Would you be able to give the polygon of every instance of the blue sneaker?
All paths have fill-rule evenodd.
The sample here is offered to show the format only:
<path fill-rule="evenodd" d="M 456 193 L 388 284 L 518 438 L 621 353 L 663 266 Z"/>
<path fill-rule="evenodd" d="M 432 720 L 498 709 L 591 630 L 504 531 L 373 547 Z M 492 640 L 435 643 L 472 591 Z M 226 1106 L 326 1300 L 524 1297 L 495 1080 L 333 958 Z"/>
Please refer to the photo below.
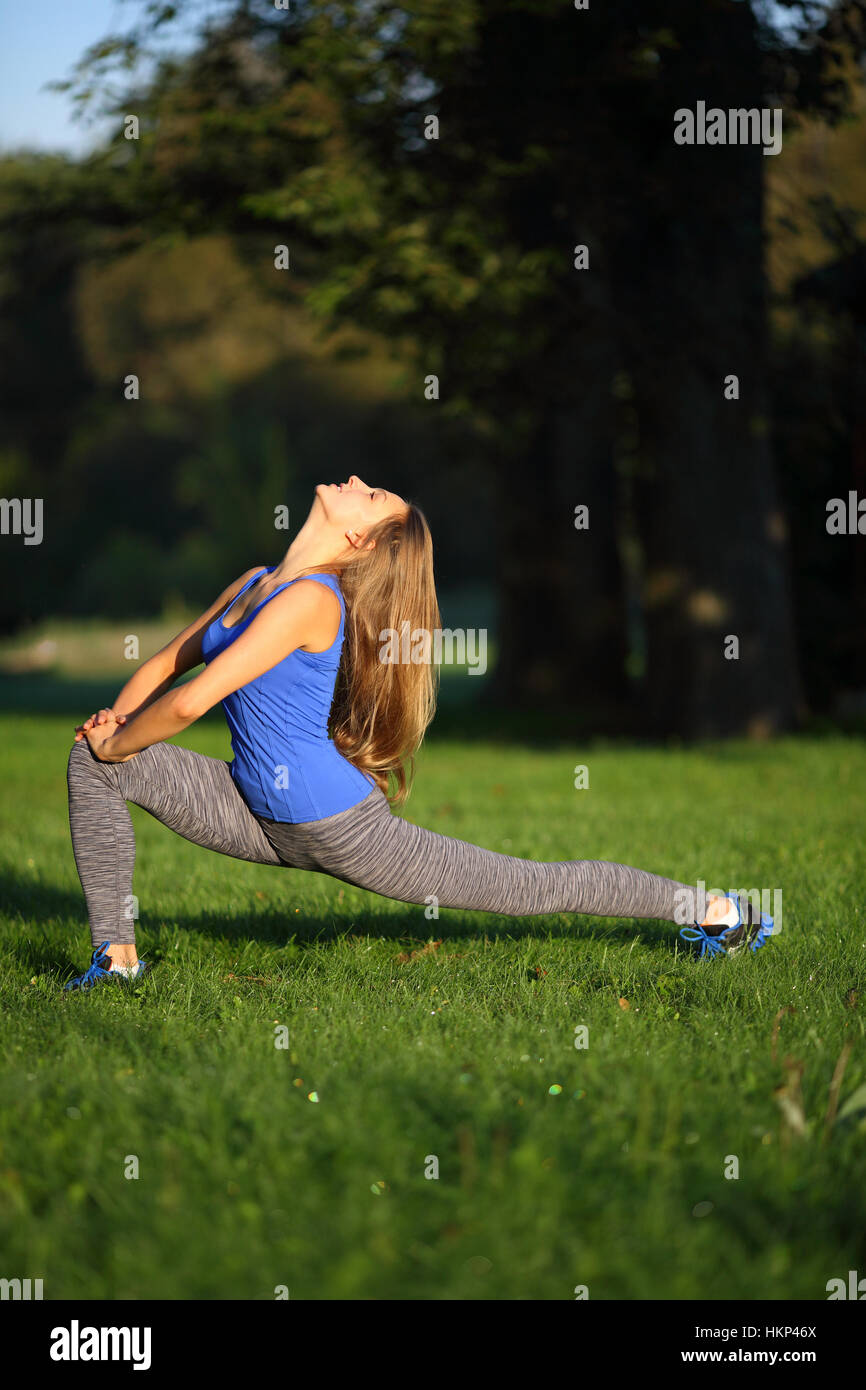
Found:
<path fill-rule="evenodd" d="M 774 922 L 772 917 L 765 913 L 756 914 L 750 899 L 745 897 L 745 916 L 743 909 L 743 900 L 735 893 L 728 893 L 728 898 L 736 908 L 738 920 L 732 924 L 727 924 L 715 931 L 706 924 L 695 923 L 693 927 L 682 928 L 679 934 L 684 940 L 701 944 L 700 957 L 705 955 L 734 954 L 746 946 L 753 952 L 766 944 L 767 937 L 773 934 Z"/>
<path fill-rule="evenodd" d="M 93 951 L 91 963 L 87 971 L 67 982 L 63 989 L 70 990 L 88 990 L 104 980 L 129 983 L 139 980 L 148 970 L 147 962 L 139 961 L 135 974 L 131 976 L 111 970 L 111 958 L 107 953 L 110 943 L 107 939 Z"/>

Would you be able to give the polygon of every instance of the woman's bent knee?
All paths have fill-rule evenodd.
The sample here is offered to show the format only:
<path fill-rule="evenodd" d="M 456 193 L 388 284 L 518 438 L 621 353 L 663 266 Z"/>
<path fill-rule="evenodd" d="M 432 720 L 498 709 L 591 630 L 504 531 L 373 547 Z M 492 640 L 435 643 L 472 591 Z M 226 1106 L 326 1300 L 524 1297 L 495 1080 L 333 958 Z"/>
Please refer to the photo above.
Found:
<path fill-rule="evenodd" d="M 79 742 L 74 742 L 70 750 L 67 766 L 67 780 L 69 785 L 86 780 L 100 779 L 104 781 L 109 780 L 110 776 L 109 770 L 115 765 L 101 762 L 93 753 L 86 739 L 82 738 Z"/>
<path fill-rule="evenodd" d="M 68 769 L 71 770 L 79 765 L 83 765 L 92 759 L 92 754 L 86 739 L 83 738 L 79 741 L 73 742 L 68 759 Z"/>

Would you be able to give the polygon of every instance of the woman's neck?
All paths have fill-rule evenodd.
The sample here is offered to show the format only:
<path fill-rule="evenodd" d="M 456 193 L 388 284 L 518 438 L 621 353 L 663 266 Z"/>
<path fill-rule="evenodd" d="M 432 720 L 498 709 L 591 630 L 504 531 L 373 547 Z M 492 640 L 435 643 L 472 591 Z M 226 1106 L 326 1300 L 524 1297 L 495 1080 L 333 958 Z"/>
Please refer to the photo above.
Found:
<path fill-rule="evenodd" d="M 286 581 L 310 568 L 323 565 L 330 565 L 339 574 L 339 567 L 336 560 L 334 537 L 316 524 L 313 518 L 309 517 L 292 542 L 283 558 L 276 567 L 272 579 L 278 583 Z"/>

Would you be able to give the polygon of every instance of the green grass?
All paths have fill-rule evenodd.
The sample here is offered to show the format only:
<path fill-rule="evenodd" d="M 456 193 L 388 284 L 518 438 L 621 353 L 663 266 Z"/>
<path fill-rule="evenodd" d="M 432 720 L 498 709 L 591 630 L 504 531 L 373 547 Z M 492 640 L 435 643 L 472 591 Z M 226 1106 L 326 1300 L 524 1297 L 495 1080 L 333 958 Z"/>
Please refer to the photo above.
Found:
<path fill-rule="evenodd" d="M 43 1278 L 46 1298 L 269 1298 L 284 1284 L 293 1298 L 573 1299 L 575 1285 L 588 1285 L 590 1298 L 824 1299 L 827 1280 L 866 1267 L 866 1128 L 864 1010 L 866 919 L 863 905 L 866 750 L 843 738 L 685 750 L 563 746 L 537 749 L 431 741 L 406 814 L 418 823 L 509 853 L 541 859 L 612 858 L 708 887 L 782 888 L 783 932 L 754 956 L 700 962 L 679 950 L 672 926 L 563 916 L 520 920 L 443 910 L 439 919 L 316 875 L 234 862 L 188 844 L 135 808 L 140 952 L 158 967 L 143 986 L 64 995 L 60 983 L 90 957 L 83 902 L 68 841 L 64 770 L 73 719 L 2 715 L 0 1047 L 0 1276 Z M 207 754 L 227 756 L 224 729 L 205 722 L 181 740 Z M 824 1125 L 835 1067 L 846 1049 L 836 1124 Z M 590 790 L 573 790 L 575 764 L 589 764 Z M 589 1027 L 589 1048 L 574 1048 L 576 1025 Z M 428 1154 L 438 1157 L 439 1180 L 424 1178 Z M 138 1180 L 123 1176 L 128 1155 L 138 1158 Z M 289 1049 L 274 1047 L 278 1026 L 288 1027 Z M 739 1178 L 724 1177 L 729 1155 L 739 1159 Z"/>

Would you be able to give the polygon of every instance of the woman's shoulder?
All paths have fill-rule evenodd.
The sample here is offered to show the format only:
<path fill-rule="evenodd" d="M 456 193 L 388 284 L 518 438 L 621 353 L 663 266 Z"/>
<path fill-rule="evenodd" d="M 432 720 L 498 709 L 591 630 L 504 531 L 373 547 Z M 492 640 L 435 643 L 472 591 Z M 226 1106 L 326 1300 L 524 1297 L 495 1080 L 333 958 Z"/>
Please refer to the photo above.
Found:
<path fill-rule="evenodd" d="M 318 573 L 299 576 L 292 584 L 301 584 L 305 581 L 313 581 L 320 588 L 327 588 L 339 598 L 342 608 L 343 600 L 342 592 L 338 577 L 330 573 Z"/>
<path fill-rule="evenodd" d="M 317 573 L 311 573 L 300 577 L 306 579 L 314 580 L 324 584 L 336 590 L 340 589 L 339 579 L 336 575 L 330 572 L 321 572 Z"/>

